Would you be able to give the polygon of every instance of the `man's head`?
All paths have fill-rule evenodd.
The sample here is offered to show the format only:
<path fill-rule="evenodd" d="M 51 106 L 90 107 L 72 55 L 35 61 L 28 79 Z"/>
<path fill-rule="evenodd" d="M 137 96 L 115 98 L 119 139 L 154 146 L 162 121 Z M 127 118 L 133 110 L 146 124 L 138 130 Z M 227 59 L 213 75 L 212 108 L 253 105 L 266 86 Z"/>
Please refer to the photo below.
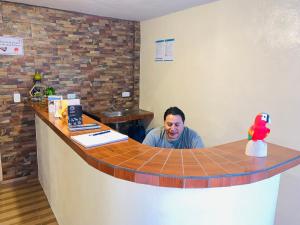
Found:
<path fill-rule="evenodd" d="M 179 138 L 184 129 L 184 125 L 185 117 L 184 113 L 179 108 L 175 107 L 171 107 L 167 109 L 164 114 L 164 128 L 166 132 L 168 140 L 175 140 Z"/>

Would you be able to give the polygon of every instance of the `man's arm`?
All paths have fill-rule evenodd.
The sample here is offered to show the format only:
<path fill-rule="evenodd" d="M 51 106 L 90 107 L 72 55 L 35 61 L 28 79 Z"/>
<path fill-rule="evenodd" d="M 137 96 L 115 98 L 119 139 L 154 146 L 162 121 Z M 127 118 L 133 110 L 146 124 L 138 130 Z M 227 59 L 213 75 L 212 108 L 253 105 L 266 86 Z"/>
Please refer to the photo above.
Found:
<path fill-rule="evenodd" d="M 153 135 L 153 130 L 151 130 L 146 136 L 142 143 L 143 144 L 145 144 L 151 146 L 156 147 L 156 139 L 154 133 Z"/>
<path fill-rule="evenodd" d="M 204 145 L 202 140 L 200 136 L 198 135 L 196 135 L 192 140 L 192 148 L 204 148 Z"/>
<path fill-rule="evenodd" d="M 188 131 L 189 140 L 188 138 L 190 145 L 189 143 L 190 148 L 204 148 L 204 145 L 202 140 L 200 136 L 197 132 L 189 128 L 187 128 L 189 132 Z"/>

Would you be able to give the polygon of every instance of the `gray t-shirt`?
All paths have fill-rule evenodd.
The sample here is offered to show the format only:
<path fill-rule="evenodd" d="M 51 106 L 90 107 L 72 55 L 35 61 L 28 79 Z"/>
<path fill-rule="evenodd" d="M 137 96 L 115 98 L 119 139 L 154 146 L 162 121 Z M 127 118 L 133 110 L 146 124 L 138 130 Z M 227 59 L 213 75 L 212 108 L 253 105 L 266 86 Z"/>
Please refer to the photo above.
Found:
<path fill-rule="evenodd" d="M 160 127 L 154 129 L 149 132 L 143 142 L 143 144 L 144 144 L 155 147 L 169 148 L 184 149 L 201 148 L 205 147 L 202 141 L 200 136 L 194 131 L 188 127 L 184 127 L 184 129 L 181 135 L 177 140 L 171 141 L 168 140 L 167 137 L 164 127 Z"/>

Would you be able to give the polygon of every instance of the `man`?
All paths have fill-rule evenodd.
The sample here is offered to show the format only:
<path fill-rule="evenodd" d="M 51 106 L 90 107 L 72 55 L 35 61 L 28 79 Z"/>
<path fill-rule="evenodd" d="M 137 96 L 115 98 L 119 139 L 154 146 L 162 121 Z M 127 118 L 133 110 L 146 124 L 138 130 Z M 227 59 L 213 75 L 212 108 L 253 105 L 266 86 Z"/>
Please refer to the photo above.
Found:
<path fill-rule="evenodd" d="M 196 132 L 189 128 L 184 126 L 185 116 L 183 112 L 179 108 L 175 107 L 171 107 L 165 111 L 164 116 L 164 126 L 162 127 L 156 128 L 150 131 L 147 135 L 143 142 L 145 144 L 156 147 L 169 148 L 184 149 L 199 148 L 203 148 L 204 146 L 200 136 Z"/>

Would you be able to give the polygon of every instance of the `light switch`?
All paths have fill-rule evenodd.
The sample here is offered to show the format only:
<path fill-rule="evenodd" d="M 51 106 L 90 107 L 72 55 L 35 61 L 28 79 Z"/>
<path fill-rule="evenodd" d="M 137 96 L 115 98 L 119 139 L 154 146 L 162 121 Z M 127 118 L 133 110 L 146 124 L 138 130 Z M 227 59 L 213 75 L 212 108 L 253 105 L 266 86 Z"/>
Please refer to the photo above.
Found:
<path fill-rule="evenodd" d="M 122 97 L 130 97 L 130 92 L 122 92 Z"/>
<path fill-rule="evenodd" d="M 14 92 L 13 97 L 14 103 L 18 103 L 21 102 L 21 97 L 19 92 Z"/>

